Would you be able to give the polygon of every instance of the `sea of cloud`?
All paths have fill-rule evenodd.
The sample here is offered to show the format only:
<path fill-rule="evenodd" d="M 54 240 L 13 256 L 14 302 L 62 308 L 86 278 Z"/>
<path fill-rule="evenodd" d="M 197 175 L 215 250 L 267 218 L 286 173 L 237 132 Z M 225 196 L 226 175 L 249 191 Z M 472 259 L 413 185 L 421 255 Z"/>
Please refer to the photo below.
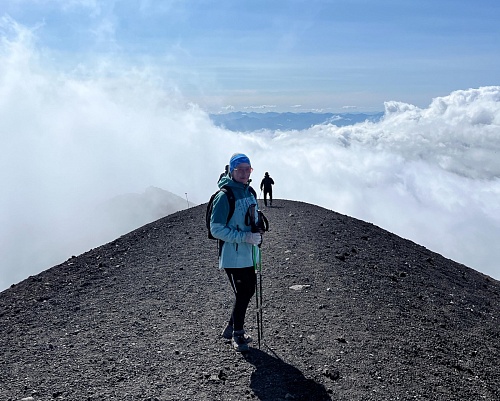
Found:
<path fill-rule="evenodd" d="M 88 215 L 99 203 L 122 193 L 141 192 L 150 185 L 163 188 L 198 204 L 206 202 L 216 187 L 216 180 L 233 152 L 248 153 L 254 167 L 254 183 L 257 187 L 265 171 L 275 179 L 275 197 L 309 202 L 370 222 L 500 280 L 500 248 L 497 244 L 500 237 L 500 87 L 483 87 L 456 91 L 431 101 L 427 109 L 390 100 L 385 103 L 385 117 L 379 123 L 364 123 L 346 127 L 316 126 L 304 131 L 235 133 L 214 126 L 205 112 L 195 105 L 187 103 L 173 85 L 152 69 L 134 69 L 110 61 L 96 65 L 82 65 L 71 71 L 54 68 L 30 32 L 12 23 L 2 30 L 0 49 L 0 233 L 0 291 L 12 284 L 103 243 L 98 222 L 89 223 Z"/>

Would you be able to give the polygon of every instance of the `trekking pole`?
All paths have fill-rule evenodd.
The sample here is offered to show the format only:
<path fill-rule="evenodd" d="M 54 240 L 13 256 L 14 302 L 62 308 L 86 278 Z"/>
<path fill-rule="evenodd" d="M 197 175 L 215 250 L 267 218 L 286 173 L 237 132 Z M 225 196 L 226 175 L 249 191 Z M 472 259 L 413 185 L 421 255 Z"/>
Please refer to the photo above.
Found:
<path fill-rule="evenodd" d="M 262 284 L 262 266 L 261 243 L 257 246 L 253 246 L 252 251 L 252 256 L 256 279 L 255 285 L 257 324 L 259 350 L 261 345 L 261 340 L 263 340 L 263 323 Z M 269 224 L 267 218 L 259 211 L 257 211 L 257 221 L 255 221 L 256 209 L 256 203 L 250 206 L 245 218 L 245 222 L 247 225 L 251 225 L 251 232 L 258 232 L 262 235 L 264 232 L 269 230 Z"/>
<path fill-rule="evenodd" d="M 260 336 L 262 341 L 264 341 L 263 326 L 263 303 L 262 276 L 261 255 L 261 251 L 259 247 L 259 301 L 260 307 L 259 311 L 260 329 Z"/>
<path fill-rule="evenodd" d="M 260 350 L 261 344 L 261 340 L 263 340 L 263 325 L 262 316 L 263 312 L 262 307 L 262 275 L 261 251 L 260 247 L 254 246 L 253 249 L 253 256 L 254 266 L 256 277 L 255 287 L 256 301 L 256 314 L 258 337 L 258 345 Z"/>

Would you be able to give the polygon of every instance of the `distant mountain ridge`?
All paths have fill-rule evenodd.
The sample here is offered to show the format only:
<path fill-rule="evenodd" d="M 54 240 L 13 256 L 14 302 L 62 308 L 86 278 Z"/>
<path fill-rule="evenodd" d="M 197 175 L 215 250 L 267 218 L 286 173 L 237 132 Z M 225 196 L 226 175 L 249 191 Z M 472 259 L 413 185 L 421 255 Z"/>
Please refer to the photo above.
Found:
<path fill-rule="evenodd" d="M 99 220 L 109 220 L 109 224 L 114 226 L 122 224 L 124 233 L 165 216 L 195 205 L 186 199 L 161 188 L 151 186 L 145 189 L 143 193 L 130 193 L 118 195 L 100 204 L 93 212 Z"/>
<path fill-rule="evenodd" d="M 87 220 L 93 228 L 92 236 L 100 238 L 102 243 L 106 242 L 146 224 L 168 215 L 187 208 L 194 206 L 194 204 L 186 199 L 166 190 L 152 186 L 145 189 L 143 193 L 128 193 L 118 195 L 98 205 L 90 214 L 87 218 Z"/>
<path fill-rule="evenodd" d="M 246 132 L 266 129 L 271 130 L 300 130 L 307 129 L 315 125 L 332 124 L 338 126 L 346 126 L 366 121 L 377 122 L 382 118 L 384 112 L 364 113 L 315 113 L 311 112 L 301 113 L 296 113 L 288 112 L 284 113 L 272 112 L 261 113 L 255 112 L 232 112 L 223 114 L 211 114 L 210 117 L 214 124 L 232 131 L 241 131 Z"/>
<path fill-rule="evenodd" d="M 42 236 L 35 230 L 24 234 L 23 257 L 18 257 L 13 251 L 12 262 L 3 262 L 5 267 L 10 264 L 9 273 L 5 269 L 0 272 L 0 291 L 29 274 L 37 273 L 48 266 L 65 259 L 70 255 L 78 254 L 86 250 L 108 242 L 137 228 L 163 217 L 195 205 L 187 199 L 163 189 L 150 186 L 141 193 L 124 193 L 105 200 L 95 206 L 87 205 L 67 219 L 64 224 L 58 223 L 56 231 Z"/>

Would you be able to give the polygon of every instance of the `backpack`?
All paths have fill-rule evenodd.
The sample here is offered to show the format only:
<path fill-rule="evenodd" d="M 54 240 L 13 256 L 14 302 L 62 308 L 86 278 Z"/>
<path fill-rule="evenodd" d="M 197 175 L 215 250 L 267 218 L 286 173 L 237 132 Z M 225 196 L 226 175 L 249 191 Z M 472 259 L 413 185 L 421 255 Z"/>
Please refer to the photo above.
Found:
<path fill-rule="evenodd" d="M 208 239 L 217 239 L 211 234 L 210 227 L 210 221 L 213 208 L 213 201 L 216 195 L 220 192 L 224 192 L 228 198 L 229 206 L 229 211 L 226 223 L 227 224 L 231 218 L 234 213 L 235 207 L 235 197 L 232 190 L 229 186 L 225 185 L 213 194 L 210 199 L 207 206 L 206 213 L 206 225 L 208 232 Z M 254 189 L 249 186 L 249 190 L 254 196 L 257 201 L 257 195 Z"/>

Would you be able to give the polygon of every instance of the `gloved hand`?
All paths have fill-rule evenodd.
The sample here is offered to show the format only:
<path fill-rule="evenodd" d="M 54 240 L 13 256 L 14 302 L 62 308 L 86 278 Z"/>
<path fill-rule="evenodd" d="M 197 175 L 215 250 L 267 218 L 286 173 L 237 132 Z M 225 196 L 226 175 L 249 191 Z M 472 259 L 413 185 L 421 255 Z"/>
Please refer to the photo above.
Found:
<path fill-rule="evenodd" d="M 248 232 L 245 236 L 245 242 L 249 243 L 253 245 L 257 245 L 261 244 L 262 240 L 262 236 L 260 233 L 256 232 L 257 233 Z"/>

